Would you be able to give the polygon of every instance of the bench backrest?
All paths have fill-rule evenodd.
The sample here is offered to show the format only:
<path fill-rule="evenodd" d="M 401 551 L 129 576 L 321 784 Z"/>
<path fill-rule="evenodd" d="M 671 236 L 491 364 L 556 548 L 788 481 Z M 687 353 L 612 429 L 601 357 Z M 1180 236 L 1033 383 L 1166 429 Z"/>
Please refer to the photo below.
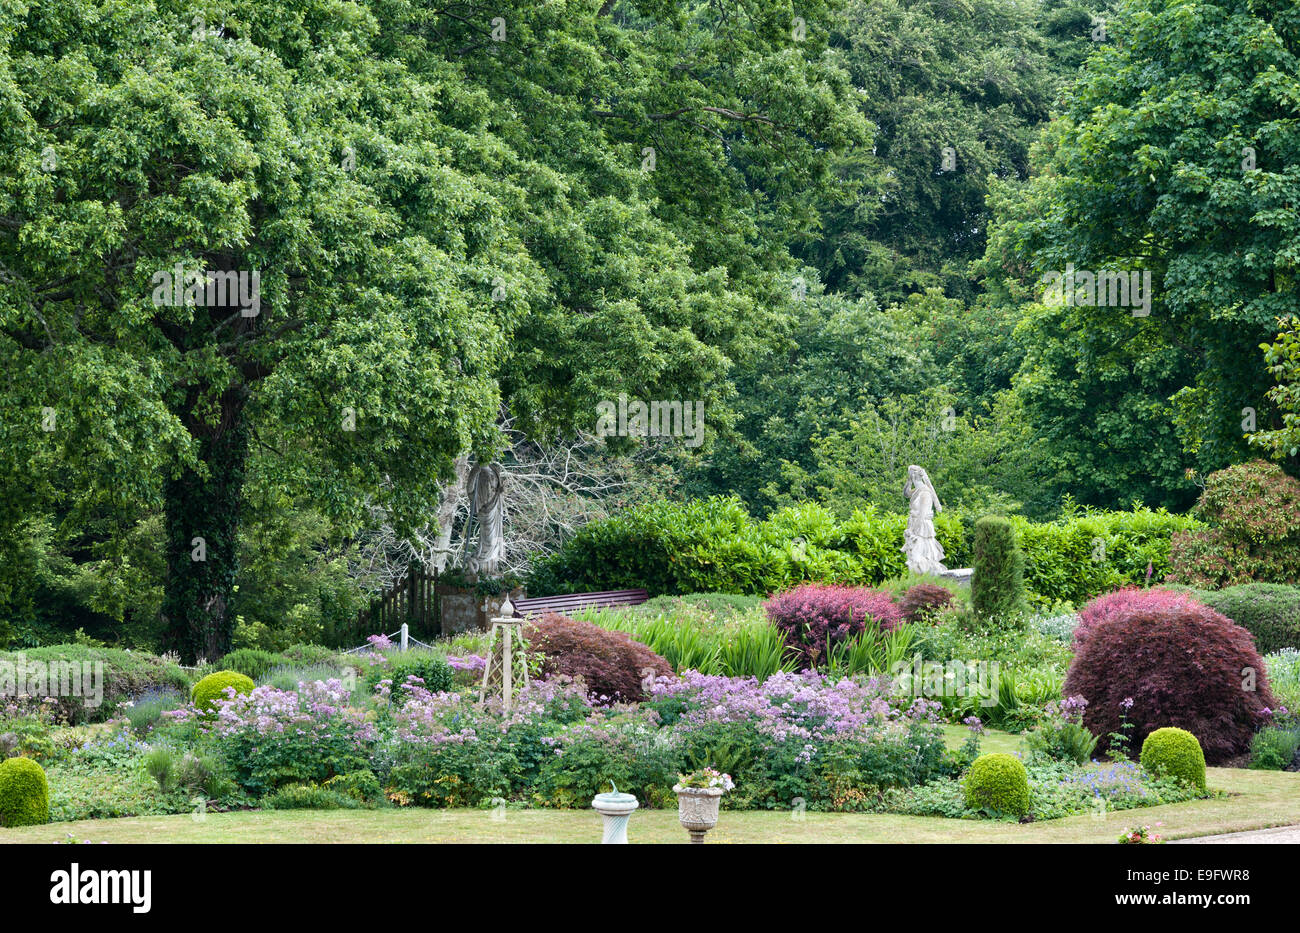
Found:
<path fill-rule="evenodd" d="M 645 589 L 630 589 L 626 590 L 595 592 L 520 599 L 514 602 L 516 616 L 523 618 L 547 612 L 565 614 L 587 608 L 599 608 L 638 605 L 647 601 L 649 597 Z"/>

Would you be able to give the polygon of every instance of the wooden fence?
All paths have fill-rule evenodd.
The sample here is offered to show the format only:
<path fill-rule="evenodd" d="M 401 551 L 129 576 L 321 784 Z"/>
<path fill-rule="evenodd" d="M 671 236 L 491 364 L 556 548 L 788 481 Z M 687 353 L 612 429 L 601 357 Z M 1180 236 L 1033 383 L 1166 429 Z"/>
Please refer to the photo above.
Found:
<path fill-rule="evenodd" d="M 439 601 L 436 594 L 437 574 L 427 571 L 418 564 L 412 563 L 404 577 L 396 582 L 387 592 L 372 600 L 369 609 L 359 610 L 354 631 L 337 633 L 338 637 L 346 639 L 388 632 L 408 623 L 412 632 L 427 637 L 436 637 L 441 630 Z"/>

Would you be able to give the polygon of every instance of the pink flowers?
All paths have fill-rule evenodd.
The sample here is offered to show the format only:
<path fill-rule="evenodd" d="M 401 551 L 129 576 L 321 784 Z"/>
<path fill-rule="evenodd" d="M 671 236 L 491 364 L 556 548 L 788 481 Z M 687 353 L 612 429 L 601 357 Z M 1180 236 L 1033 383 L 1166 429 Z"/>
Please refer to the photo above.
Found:
<path fill-rule="evenodd" d="M 869 623 L 884 631 L 890 631 L 904 621 L 903 611 L 887 593 L 866 588 L 831 585 L 809 584 L 796 587 L 769 600 L 764 606 L 769 618 L 808 667 L 815 667 L 823 660 L 829 645 L 835 645 L 861 634 Z"/>
<path fill-rule="evenodd" d="M 217 735 L 224 736 L 237 733 L 254 732 L 263 736 L 290 733 L 301 736 L 316 734 L 349 734 L 358 744 L 376 739 L 375 729 L 360 710 L 345 706 L 350 693 L 338 678 L 323 682 L 301 683 L 297 692 L 280 690 L 268 685 L 257 687 L 248 695 L 236 694 L 228 699 L 216 701 L 217 714 L 213 729 Z"/>
<path fill-rule="evenodd" d="M 778 673 L 760 684 L 754 679 L 709 676 L 686 670 L 679 678 L 658 678 L 650 691 L 655 699 L 677 698 L 688 704 L 679 721 L 679 729 L 685 731 L 710 723 L 750 722 L 772 741 L 803 740 L 817 742 L 832 738 L 867 738 L 900 722 L 933 720 L 939 704 L 923 699 L 914 700 L 905 708 L 895 706 L 891 692 L 892 682 L 883 678 L 861 682 L 847 678 L 832 682 L 813 671 L 798 674 Z"/>

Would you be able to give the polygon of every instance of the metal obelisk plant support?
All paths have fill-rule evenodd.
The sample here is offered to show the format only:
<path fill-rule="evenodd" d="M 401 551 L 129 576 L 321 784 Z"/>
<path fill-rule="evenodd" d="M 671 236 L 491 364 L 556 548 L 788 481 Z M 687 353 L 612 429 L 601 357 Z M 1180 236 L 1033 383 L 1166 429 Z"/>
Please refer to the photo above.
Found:
<path fill-rule="evenodd" d="M 480 707 L 486 703 L 493 674 L 497 673 L 501 676 L 503 709 L 508 712 L 512 706 L 513 697 L 516 692 L 516 666 L 522 677 L 521 689 L 526 688 L 530 682 L 524 650 L 525 644 L 522 635 L 522 619 L 513 617 L 513 606 L 507 598 L 500 608 L 501 616 L 493 618 L 479 702 Z M 497 657 L 498 638 L 501 643 L 500 662 Z M 516 642 L 520 650 L 518 659 L 514 656 Z"/>

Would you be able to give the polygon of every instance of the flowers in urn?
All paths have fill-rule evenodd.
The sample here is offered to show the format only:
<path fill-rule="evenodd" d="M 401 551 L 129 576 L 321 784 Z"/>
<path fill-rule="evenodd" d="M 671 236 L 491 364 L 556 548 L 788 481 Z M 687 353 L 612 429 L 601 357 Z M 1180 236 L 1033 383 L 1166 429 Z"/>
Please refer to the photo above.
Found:
<path fill-rule="evenodd" d="M 679 780 L 673 789 L 679 800 L 679 822 L 689 832 L 692 843 L 703 843 L 704 834 L 717 824 L 720 800 L 724 792 L 734 789 L 735 785 L 731 776 L 708 766 L 679 776 Z"/>
<path fill-rule="evenodd" d="M 693 771 L 688 774 L 679 774 L 679 781 L 673 788 L 674 792 L 679 794 L 686 789 L 697 789 L 720 788 L 723 792 L 733 790 L 735 785 L 730 775 L 720 772 L 715 769 L 707 767 Z"/>

